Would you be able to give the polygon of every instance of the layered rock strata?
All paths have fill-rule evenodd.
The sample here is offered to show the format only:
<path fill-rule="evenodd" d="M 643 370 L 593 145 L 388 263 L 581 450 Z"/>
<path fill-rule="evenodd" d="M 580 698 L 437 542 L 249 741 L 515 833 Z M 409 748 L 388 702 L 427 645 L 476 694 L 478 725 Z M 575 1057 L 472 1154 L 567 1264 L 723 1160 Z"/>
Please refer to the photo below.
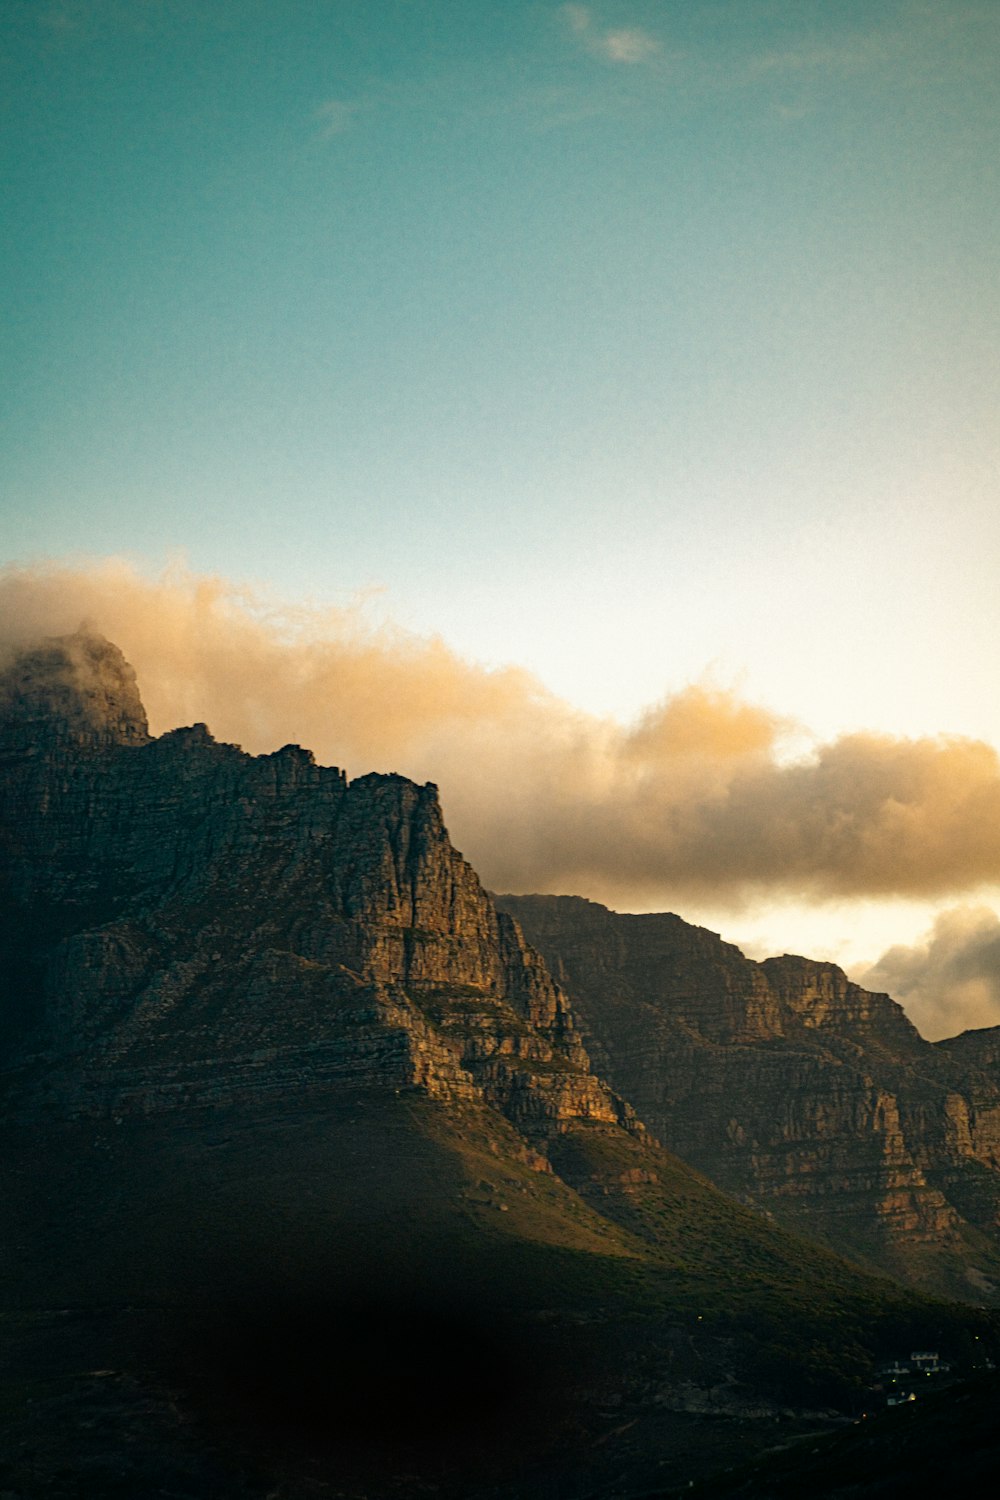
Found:
<path fill-rule="evenodd" d="M 366 775 L 352 781 L 295 745 L 258 758 L 215 740 L 203 724 L 150 738 L 133 674 L 117 649 L 96 636 L 52 639 L 15 663 L 0 686 L 0 789 L 4 918 L 0 949 L 6 981 L 7 1033 L 20 1060 L 45 1055 L 45 1091 L 67 1109 L 97 1113 L 164 1110 L 184 1104 L 295 1097 L 345 1078 L 394 1089 L 417 1087 L 439 1098 L 479 1098 L 503 1110 L 521 1130 L 538 1137 L 582 1118 L 641 1130 L 627 1106 L 593 1075 L 566 998 L 509 915 L 500 913 L 446 835 L 436 789 L 393 775 Z"/>
<path fill-rule="evenodd" d="M 672 915 L 621 915 L 574 897 L 503 896 L 498 904 L 517 919 L 572 997 L 597 1066 L 669 1147 L 726 1189 L 843 1250 L 867 1255 L 900 1273 L 941 1278 L 950 1286 L 971 1271 L 971 1293 L 984 1290 L 982 1266 L 995 1275 L 1000 1214 L 1000 1048 L 993 1033 L 970 1034 L 945 1044 L 924 1041 L 895 1001 L 853 985 L 836 965 L 787 955 L 756 964 L 716 935 Z"/>
<path fill-rule="evenodd" d="M 662 1416 L 672 1409 L 750 1412 L 855 1402 L 857 1383 L 885 1346 L 942 1348 L 988 1320 L 930 1306 L 748 1211 L 658 1145 L 593 1069 L 571 1002 L 510 913 L 500 912 L 446 836 L 435 790 L 391 775 L 349 779 L 293 745 L 259 758 L 215 741 L 203 724 L 151 738 L 130 669 L 106 641 L 83 635 L 44 643 L 0 678 L 0 980 L 5 1187 L 0 1290 L 11 1367 L 3 1384 L 9 1483 L 21 1494 L 144 1494 L 165 1475 L 178 1494 L 299 1494 L 467 1494 L 474 1458 L 485 1497 L 566 1488 L 560 1473 L 524 1469 L 524 1446 L 537 1422 L 540 1452 L 583 1453 L 578 1493 L 621 1479 L 619 1438 L 653 1415 L 633 1490 L 664 1485 Z M 748 1024 L 725 996 L 730 1029 L 746 1039 Z"/>

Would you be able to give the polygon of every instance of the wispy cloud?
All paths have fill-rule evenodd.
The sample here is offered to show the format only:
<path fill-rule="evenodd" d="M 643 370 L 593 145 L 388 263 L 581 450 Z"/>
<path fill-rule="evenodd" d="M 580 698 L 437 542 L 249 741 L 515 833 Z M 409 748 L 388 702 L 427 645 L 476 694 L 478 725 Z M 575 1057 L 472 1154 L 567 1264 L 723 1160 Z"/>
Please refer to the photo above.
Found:
<path fill-rule="evenodd" d="M 323 102 L 313 113 L 319 125 L 322 138 L 328 138 L 345 133 L 351 128 L 362 106 L 360 102 L 330 99 Z"/>
<path fill-rule="evenodd" d="M 809 116 L 813 111 L 813 106 L 803 101 L 793 103 L 776 103 L 773 108 L 779 119 L 787 123 L 795 123 Z"/>
<path fill-rule="evenodd" d="M 588 52 L 610 63 L 634 65 L 647 62 L 661 52 L 661 43 L 648 32 L 637 26 L 605 28 L 595 23 L 591 10 L 588 6 L 573 3 L 562 6 L 561 13 L 571 32 L 579 38 Z"/>
<path fill-rule="evenodd" d="M 51 10 L 38 12 L 37 19 L 38 25 L 48 31 L 56 33 L 67 33 L 79 29 L 79 19 L 69 13 L 66 9 L 52 8 Z"/>
<path fill-rule="evenodd" d="M 917 85 L 929 78 L 940 78 L 942 69 L 973 73 L 995 66 L 996 45 L 1000 34 L 1000 9 L 995 6 L 926 3 L 922 0 L 899 0 L 899 4 L 883 14 L 873 12 L 834 36 L 825 25 L 785 43 L 751 52 L 745 60 L 745 72 L 750 79 L 796 80 L 805 84 L 823 79 L 838 80 L 865 74 L 890 77 Z"/>
<path fill-rule="evenodd" d="M 751 58 L 750 70 L 757 73 L 795 74 L 810 73 L 846 73 L 863 71 L 890 58 L 896 49 L 892 38 L 878 33 L 857 36 L 842 44 L 813 43 L 762 52 Z"/>
<path fill-rule="evenodd" d="M 636 64 L 645 61 L 660 51 L 660 44 L 648 33 L 637 27 L 629 27 L 605 32 L 598 40 L 598 48 L 607 59 L 613 62 Z"/>
<path fill-rule="evenodd" d="M 569 3 L 561 6 L 561 13 L 569 26 L 575 33 L 580 34 L 587 32 L 591 25 L 591 16 L 589 8 L 581 4 Z"/>

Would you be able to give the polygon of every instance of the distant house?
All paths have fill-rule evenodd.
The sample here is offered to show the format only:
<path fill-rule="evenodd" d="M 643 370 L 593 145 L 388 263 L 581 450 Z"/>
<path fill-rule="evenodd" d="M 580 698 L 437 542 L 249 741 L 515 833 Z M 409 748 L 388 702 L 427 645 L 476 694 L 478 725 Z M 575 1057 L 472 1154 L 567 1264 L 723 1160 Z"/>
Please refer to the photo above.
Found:
<path fill-rule="evenodd" d="M 910 1359 L 912 1366 L 917 1370 L 929 1373 L 938 1371 L 940 1366 L 939 1354 L 935 1352 L 923 1351 L 916 1351 L 911 1354 Z"/>
<path fill-rule="evenodd" d="M 917 1400 L 914 1392 L 899 1392 L 891 1394 L 887 1397 L 887 1407 L 893 1407 Z"/>

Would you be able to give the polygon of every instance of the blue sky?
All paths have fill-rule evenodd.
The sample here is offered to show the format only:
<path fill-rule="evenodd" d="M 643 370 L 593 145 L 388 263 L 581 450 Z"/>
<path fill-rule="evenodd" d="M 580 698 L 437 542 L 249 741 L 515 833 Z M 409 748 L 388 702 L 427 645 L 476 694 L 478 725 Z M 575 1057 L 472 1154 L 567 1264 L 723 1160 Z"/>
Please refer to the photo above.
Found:
<path fill-rule="evenodd" d="M 523 664 L 575 706 L 625 719 L 705 674 L 826 736 L 854 728 L 975 735 L 1000 744 L 997 653 L 1000 161 L 1000 10 L 993 4 L 771 0 L 573 5 L 459 0 L 57 0 L 7 3 L 2 24 L 5 233 L 0 251 L 5 346 L 0 404 L 0 486 L 5 560 L 124 554 L 152 573 L 178 554 L 195 570 L 266 586 L 282 599 L 341 603 L 369 589 L 373 611 L 483 664 Z"/>

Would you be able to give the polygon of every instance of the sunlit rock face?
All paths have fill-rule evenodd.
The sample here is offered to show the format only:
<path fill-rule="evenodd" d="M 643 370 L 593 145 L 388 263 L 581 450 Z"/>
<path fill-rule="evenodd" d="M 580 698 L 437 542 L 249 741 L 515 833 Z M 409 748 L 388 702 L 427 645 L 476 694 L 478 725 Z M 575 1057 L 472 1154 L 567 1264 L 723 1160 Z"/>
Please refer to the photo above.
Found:
<path fill-rule="evenodd" d="M 295 745 L 258 758 L 215 740 L 204 724 L 150 738 L 134 675 L 116 647 L 90 634 L 48 640 L 10 665 L 0 685 L 0 793 L 4 822 L 2 958 L 9 979 L 6 1034 L 18 1051 L 42 1050 L 62 1061 L 49 1075 L 49 1091 L 80 1111 L 146 1111 L 321 1088 L 343 1078 L 394 1088 L 418 1087 L 440 1098 L 486 1099 L 536 1135 L 582 1117 L 637 1127 L 627 1107 L 593 1076 L 565 996 L 508 915 L 501 915 L 445 832 L 436 789 L 393 775 L 367 775 L 351 781 Z"/>
<path fill-rule="evenodd" d="M 721 1185 L 837 1247 L 873 1258 L 891 1270 L 960 1289 L 971 1267 L 974 1285 L 995 1251 L 980 1259 L 985 1234 L 995 1248 L 1000 1217 L 1000 1051 L 992 1031 L 937 1044 L 924 1042 L 895 1001 L 853 985 L 836 965 L 790 956 L 754 963 L 718 936 L 669 914 L 631 917 L 574 897 L 503 896 L 498 904 L 516 917 L 574 1001 L 595 1065 L 666 1144 Z"/>

